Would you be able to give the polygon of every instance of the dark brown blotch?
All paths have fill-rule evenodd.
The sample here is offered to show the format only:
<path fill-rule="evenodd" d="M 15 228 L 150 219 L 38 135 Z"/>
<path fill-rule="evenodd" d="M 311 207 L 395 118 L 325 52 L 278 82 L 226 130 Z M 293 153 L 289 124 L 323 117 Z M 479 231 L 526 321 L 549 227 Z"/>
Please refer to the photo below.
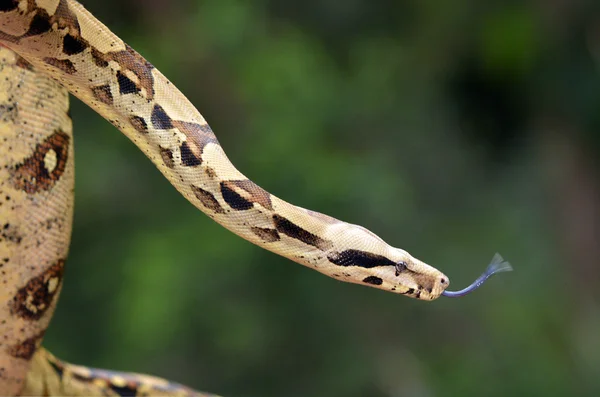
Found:
<path fill-rule="evenodd" d="M 234 180 L 226 181 L 225 183 L 232 187 L 234 186 L 245 191 L 247 193 L 248 193 L 251 201 L 259 204 L 266 209 L 273 210 L 273 207 L 270 194 L 250 180 L 246 179 L 247 180 Z"/>
<path fill-rule="evenodd" d="M 142 90 L 128 77 L 119 70 L 116 75 L 119 87 L 119 92 L 122 94 L 133 94 L 138 93 Z"/>
<path fill-rule="evenodd" d="M 369 276 L 361 280 L 365 283 L 375 285 L 382 285 L 383 281 L 381 278 L 374 276 Z"/>
<path fill-rule="evenodd" d="M 52 304 L 54 298 L 60 289 L 60 285 L 62 281 L 65 261 L 61 259 L 47 269 L 41 274 L 29 280 L 27 284 L 18 290 L 11 303 L 11 313 L 27 320 L 36 320 L 40 319 Z"/>
<path fill-rule="evenodd" d="M 51 30 L 52 26 L 49 15 L 46 10 L 39 8 L 36 14 L 31 21 L 28 31 L 20 37 L 22 38 L 34 36 L 42 34 L 47 32 Z"/>
<path fill-rule="evenodd" d="M 203 206 L 207 208 L 216 213 L 221 214 L 226 212 L 224 210 L 212 193 L 209 192 L 196 186 L 192 185 L 191 188 L 197 198 L 199 199 Z"/>
<path fill-rule="evenodd" d="M 11 11 L 17 8 L 18 6 L 19 1 L 17 0 L 3 0 L 1 1 L 0 2 L 0 12 L 6 12 Z"/>
<path fill-rule="evenodd" d="M 33 65 L 26 60 L 26 59 L 19 55 L 15 53 L 16 63 L 17 66 L 27 70 L 33 70 Z"/>
<path fill-rule="evenodd" d="M 51 18 L 51 23 L 56 23 L 58 27 L 58 30 L 64 30 L 68 31 L 71 35 L 80 35 L 81 30 L 80 28 L 78 16 L 73 11 L 69 5 L 70 2 L 66 0 L 60 0 Z"/>
<path fill-rule="evenodd" d="M 190 147 L 187 142 L 183 142 L 180 148 L 181 159 L 182 165 L 190 167 L 197 166 L 202 163 L 202 159 L 195 154 Z"/>
<path fill-rule="evenodd" d="M 144 118 L 139 116 L 131 116 L 129 121 L 132 126 L 139 132 L 143 134 L 149 133 L 148 132 L 148 127 L 146 122 Z"/>
<path fill-rule="evenodd" d="M 154 128 L 162 130 L 165 130 L 173 128 L 172 119 L 168 116 L 163 107 L 158 104 L 155 104 L 152 111 L 151 116 L 151 122 Z"/>
<path fill-rule="evenodd" d="M 275 229 L 267 228 L 255 227 L 251 227 L 251 231 L 257 236 L 264 242 L 270 243 L 272 242 L 279 241 L 280 239 L 279 233 Z"/>
<path fill-rule="evenodd" d="M 286 218 L 276 214 L 273 217 L 274 224 L 278 232 L 283 234 L 324 251 L 329 249 L 333 246 L 332 242 L 321 238 L 295 224 Z"/>
<path fill-rule="evenodd" d="M 23 190 L 30 194 L 46 191 L 53 187 L 60 178 L 64 172 L 67 164 L 70 137 L 61 130 L 57 130 L 43 142 L 37 145 L 33 154 L 15 167 L 12 171 L 12 182 L 15 188 Z M 47 169 L 45 163 L 45 157 L 51 149 L 54 151 L 56 156 L 56 164 L 52 170 Z"/>
<path fill-rule="evenodd" d="M 76 380 L 83 383 L 88 383 L 101 384 L 108 394 L 123 397 L 129 397 L 138 396 L 138 388 L 141 382 L 139 382 L 134 379 L 128 374 L 92 368 L 87 368 L 87 372 L 83 373 L 75 371 L 72 372 L 71 376 Z M 125 384 L 116 385 L 111 379 L 118 377 L 125 380 Z M 165 388 L 161 384 L 158 389 Z"/>
<path fill-rule="evenodd" d="M 36 351 L 40 346 L 44 336 L 45 330 L 31 337 L 26 339 L 19 343 L 8 348 L 8 353 L 13 357 L 27 360 L 31 359 Z"/>
<path fill-rule="evenodd" d="M 37 7 L 33 1 L 29 0 L 28 11 L 34 10 L 36 13 L 29 24 L 27 32 L 19 36 L 10 35 L 3 32 L 1 40 L 15 43 L 19 42 L 21 39 L 42 34 L 48 32 L 52 29 L 52 20 L 46 10 Z M 5 0 L 0 3 L 0 11 L 6 10 L 7 11 L 13 11 L 18 7 L 19 1 L 9 0 Z"/>
<path fill-rule="evenodd" d="M 63 60 L 55 58 L 49 57 L 44 57 L 44 62 L 59 69 L 65 73 L 68 74 L 75 74 L 77 71 L 74 65 L 70 60 L 66 59 Z"/>
<path fill-rule="evenodd" d="M 181 121 L 182 120 L 172 120 L 172 126 L 176 128 L 186 136 L 186 140 L 192 153 L 198 158 L 201 158 L 205 147 L 210 143 L 219 144 L 214 134 L 208 125 L 202 125 L 197 123 Z"/>
<path fill-rule="evenodd" d="M 173 154 L 172 150 L 166 148 L 160 147 L 160 153 L 164 164 L 169 168 L 174 168 L 174 163 Z"/>
<path fill-rule="evenodd" d="M 74 55 L 83 52 L 89 45 L 85 40 L 78 36 L 74 36 L 70 34 L 66 34 L 63 39 L 63 50 L 65 54 L 70 55 Z"/>
<path fill-rule="evenodd" d="M 102 85 L 93 87 L 91 88 L 93 96 L 95 97 L 95 99 L 101 102 L 110 106 L 114 105 L 113 104 L 113 96 L 109 85 L 107 83 L 106 85 Z"/>
<path fill-rule="evenodd" d="M 108 60 L 106 59 L 106 55 L 95 48 L 93 46 L 91 49 L 91 54 L 95 64 L 99 67 L 104 68 L 108 66 L 109 64 Z"/>
<path fill-rule="evenodd" d="M 139 85 L 138 90 L 145 89 L 147 99 L 151 100 L 154 96 L 154 80 L 152 74 L 153 66 L 138 53 L 128 45 L 126 45 L 126 49 L 122 51 L 108 53 L 106 54 L 97 53 L 96 56 L 100 56 L 105 61 L 114 60 L 124 69 L 129 70 L 137 76 L 139 80 Z"/>
<path fill-rule="evenodd" d="M 253 203 L 242 196 L 232 188 L 228 180 L 220 183 L 221 193 L 225 202 L 233 209 L 239 211 L 249 210 L 249 209 L 253 208 Z"/>
<path fill-rule="evenodd" d="M 396 266 L 395 262 L 383 256 L 359 250 L 351 249 L 336 253 L 328 256 L 328 260 L 333 263 L 340 266 L 355 266 L 365 268 L 371 268 L 383 266 Z"/>
<path fill-rule="evenodd" d="M 138 384 L 135 382 L 129 382 L 125 385 L 123 386 L 119 386 L 114 384 L 109 381 L 109 385 L 110 389 L 116 393 L 121 397 L 126 397 L 137 396 L 138 394 Z"/>

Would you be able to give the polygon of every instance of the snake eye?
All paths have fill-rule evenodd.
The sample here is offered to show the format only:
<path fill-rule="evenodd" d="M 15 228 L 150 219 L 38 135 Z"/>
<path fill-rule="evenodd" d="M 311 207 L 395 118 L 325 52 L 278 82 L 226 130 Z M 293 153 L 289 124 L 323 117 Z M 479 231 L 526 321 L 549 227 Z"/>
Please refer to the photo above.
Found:
<path fill-rule="evenodd" d="M 395 264 L 396 276 L 400 276 L 398 275 L 407 268 L 407 263 L 404 261 L 400 261 Z"/>

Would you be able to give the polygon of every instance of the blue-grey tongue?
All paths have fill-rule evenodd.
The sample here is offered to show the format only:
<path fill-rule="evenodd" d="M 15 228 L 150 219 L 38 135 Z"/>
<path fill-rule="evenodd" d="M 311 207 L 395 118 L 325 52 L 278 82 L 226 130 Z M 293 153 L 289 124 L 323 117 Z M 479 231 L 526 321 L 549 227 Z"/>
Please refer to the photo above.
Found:
<path fill-rule="evenodd" d="M 445 291 L 440 295 L 448 297 L 461 297 L 468 294 L 477 289 L 490 277 L 498 273 L 512 271 L 513 269 L 509 262 L 505 261 L 500 255 L 499 253 L 496 253 L 492 259 L 490 263 L 483 274 L 478 278 L 470 285 L 462 290 L 456 291 Z"/>

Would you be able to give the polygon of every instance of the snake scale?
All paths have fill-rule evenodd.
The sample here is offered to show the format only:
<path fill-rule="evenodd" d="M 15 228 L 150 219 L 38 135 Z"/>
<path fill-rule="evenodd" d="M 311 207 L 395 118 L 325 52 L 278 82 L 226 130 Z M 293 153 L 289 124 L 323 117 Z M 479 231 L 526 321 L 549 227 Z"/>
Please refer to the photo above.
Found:
<path fill-rule="evenodd" d="M 0 230 L 0 262 L 2 290 L 0 302 L 0 395 L 207 395 L 159 378 L 87 368 L 62 362 L 40 347 L 59 295 L 70 238 L 73 209 L 74 158 L 71 122 L 68 112 L 68 91 L 76 96 L 115 126 L 140 148 L 177 190 L 196 207 L 227 229 L 261 247 L 339 280 L 369 286 L 423 300 L 434 300 L 441 295 L 460 296 L 476 288 L 492 274 L 509 269 L 499 256 L 472 286 L 460 292 L 445 291 L 450 282 L 444 274 L 400 249 L 392 247 L 368 230 L 288 203 L 265 191 L 243 175 L 232 165 L 203 117 L 176 87 L 139 54 L 126 44 L 74 0 L 0 0 Z"/>

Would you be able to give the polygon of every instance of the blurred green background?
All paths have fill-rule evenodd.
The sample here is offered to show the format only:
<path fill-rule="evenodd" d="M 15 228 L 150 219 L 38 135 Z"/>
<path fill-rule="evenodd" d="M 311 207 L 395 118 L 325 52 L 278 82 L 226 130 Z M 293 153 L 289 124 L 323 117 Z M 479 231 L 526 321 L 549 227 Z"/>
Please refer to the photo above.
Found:
<path fill-rule="evenodd" d="M 83 4 L 171 79 L 204 114 L 236 167 L 261 186 L 287 201 L 363 226 L 449 275 L 454 290 L 465 286 L 478 276 L 497 250 L 514 265 L 516 271 L 493 279 L 477 293 L 459 300 L 443 299 L 428 303 L 364 287 L 338 282 L 260 249 L 226 231 L 185 201 L 131 142 L 78 101 L 73 99 L 77 165 L 75 226 L 64 291 L 44 344 L 60 358 L 85 365 L 155 374 L 225 396 L 531 396 L 600 395 L 600 3 L 596 1 L 481 1 L 253 0 L 87 0 Z"/>

